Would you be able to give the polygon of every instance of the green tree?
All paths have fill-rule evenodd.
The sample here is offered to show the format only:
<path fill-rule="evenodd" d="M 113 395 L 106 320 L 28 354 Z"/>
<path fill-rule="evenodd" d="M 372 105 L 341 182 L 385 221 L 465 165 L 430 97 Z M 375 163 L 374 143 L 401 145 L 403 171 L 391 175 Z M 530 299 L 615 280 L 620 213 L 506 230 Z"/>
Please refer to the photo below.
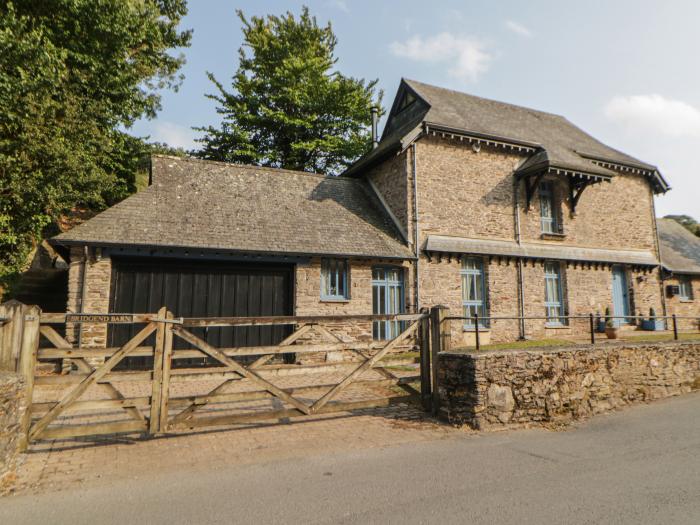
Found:
<path fill-rule="evenodd" d="M 170 49 L 189 45 L 190 32 L 176 29 L 187 11 L 184 0 L 23 0 L 3 2 L 0 6 L 0 286 L 4 285 L 22 269 L 33 247 L 43 234 L 54 232 L 62 216 L 77 207 L 99 209 L 124 197 L 135 190 L 134 160 L 151 147 L 119 130 L 141 117 L 154 117 L 160 106 L 159 89 L 177 88 L 183 57 L 170 55 Z"/>
<path fill-rule="evenodd" d="M 668 215 L 663 218 L 674 220 L 683 226 L 696 236 L 700 237 L 700 224 L 693 218 L 687 215 Z"/>
<path fill-rule="evenodd" d="M 208 76 L 219 92 L 208 96 L 219 104 L 217 111 L 223 118 L 219 128 L 211 127 L 195 128 L 205 133 L 200 150 L 193 153 L 203 158 L 333 174 L 339 172 L 370 148 L 371 104 L 381 102 L 382 93 L 376 89 L 377 80 L 368 81 L 345 76 L 335 69 L 337 59 L 334 54 L 337 41 L 330 24 L 320 27 L 305 6 L 297 19 L 289 12 L 282 16 L 252 17 L 249 21 L 239 9 L 237 13 L 243 25 L 244 46 L 239 49 L 239 67 L 233 76 L 230 92 L 209 72 Z"/>

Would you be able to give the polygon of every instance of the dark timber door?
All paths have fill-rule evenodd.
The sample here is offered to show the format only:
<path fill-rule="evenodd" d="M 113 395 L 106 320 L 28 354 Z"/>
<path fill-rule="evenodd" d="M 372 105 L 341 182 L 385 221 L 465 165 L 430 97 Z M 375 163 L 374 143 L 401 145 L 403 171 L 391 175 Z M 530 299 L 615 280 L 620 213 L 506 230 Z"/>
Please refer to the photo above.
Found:
<path fill-rule="evenodd" d="M 244 264 L 232 262 L 189 261 L 151 258 L 114 258 L 113 263 L 112 286 L 110 297 L 110 313 L 154 313 L 164 305 L 177 317 L 223 317 L 293 315 L 292 284 L 293 267 L 286 265 Z M 291 332 L 284 326 L 261 326 L 257 327 L 219 327 L 193 329 L 193 333 L 216 347 L 275 345 Z M 116 347 L 123 345 L 141 329 L 141 325 L 111 325 L 109 333 L 109 346 Z M 124 368 L 150 367 L 150 358 L 134 357 L 123 360 Z M 190 366 L 204 363 L 202 359 L 189 360 L 176 360 L 177 365 Z M 188 348 L 187 343 L 176 338 L 175 349 Z M 152 345 L 153 336 L 143 344 Z"/>

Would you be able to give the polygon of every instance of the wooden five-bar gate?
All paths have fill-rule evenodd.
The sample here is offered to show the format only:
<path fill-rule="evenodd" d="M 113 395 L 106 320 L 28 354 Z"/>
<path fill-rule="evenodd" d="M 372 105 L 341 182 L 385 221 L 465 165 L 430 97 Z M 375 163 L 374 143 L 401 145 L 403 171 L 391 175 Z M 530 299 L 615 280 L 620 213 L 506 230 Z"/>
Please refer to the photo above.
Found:
<path fill-rule="evenodd" d="M 25 445 L 41 440 L 125 433 L 156 435 L 180 430 L 279 420 L 300 416 L 349 411 L 415 401 L 428 409 L 431 398 L 429 314 L 262 317 L 248 318 L 176 318 L 163 307 L 155 314 L 127 314 L 99 316 L 43 313 L 36 307 L 24 307 L 21 314 L 4 319 L 6 323 L 21 322 L 21 331 L 8 325 L 0 333 L 0 342 L 13 341 L 19 346 L 18 369 L 25 377 L 30 404 L 22 422 L 25 435 Z M 278 344 L 269 346 L 217 348 L 202 338 L 202 328 L 268 326 L 289 325 L 291 333 Z M 97 324 L 132 323 L 142 328 L 120 348 L 86 348 L 72 345 L 63 334 L 74 324 Z M 395 321 L 401 328 L 399 335 L 390 341 L 357 340 L 332 328 L 357 323 L 371 324 L 378 321 Z M 151 357 L 152 366 L 146 370 L 125 370 L 114 368 L 127 357 Z M 70 360 L 74 372 L 63 374 L 42 372 L 40 363 Z M 179 360 L 188 360 L 207 357 L 198 368 L 183 368 L 172 366 Z M 286 364 L 280 357 L 291 352 L 305 364 Z M 175 339 L 185 340 L 187 349 L 173 343 Z M 322 356 L 319 360 L 304 359 L 313 355 Z"/>

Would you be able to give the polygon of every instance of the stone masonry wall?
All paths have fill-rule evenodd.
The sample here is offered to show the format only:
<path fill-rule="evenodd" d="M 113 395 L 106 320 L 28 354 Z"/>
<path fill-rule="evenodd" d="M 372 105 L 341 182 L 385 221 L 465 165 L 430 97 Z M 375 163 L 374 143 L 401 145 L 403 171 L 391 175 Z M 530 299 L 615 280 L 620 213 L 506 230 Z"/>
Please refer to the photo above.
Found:
<path fill-rule="evenodd" d="M 648 182 L 643 176 L 617 172 L 610 183 L 593 184 L 585 189 L 577 205 L 575 215 L 572 215 L 567 199 L 568 186 L 564 177 L 552 177 L 548 179 L 554 183 L 558 216 L 562 222 L 565 238 L 560 241 L 551 241 L 550 243 L 613 249 L 637 249 L 655 252 L 655 235 L 653 222 L 652 191 Z M 525 210 L 525 191 L 523 182 L 520 191 L 522 203 L 520 217 L 522 237 L 524 241 L 541 241 L 540 210 L 539 195 L 536 191 L 529 210 Z"/>
<path fill-rule="evenodd" d="M 684 331 L 700 331 L 700 276 L 691 276 L 691 284 L 693 296 L 692 300 L 682 300 L 677 296 L 666 296 L 666 302 L 668 315 L 676 314 L 678 316 L 694 316 L 699 319 L 677 319 L 678 329 Z M 671 277 L 664 280 L 664 294 L 666 285 L 679 285 L 679 281 L 677 277 Z"/>
<path fill-rule="evenodd" d="M 409 243 L 413 243 L 412 206 L 412 169 L 409 169 L 410 155 L 408 151 L 387 160 L 371 169 L 366 175 L 372 182 L 379 192 L 407 236 Z"/>
<path fill-rule="evenodd" d="M 461 237 L 513 240 L 515 236 L 513 181 L 513 171 L 524 157 L 483 146 L 477 154 L 465 143 L 431 137 L 417 141 L 417 168 L 419 219 L 422 246 L 428 235 L 449 235 Z"/>
<path fill-rule="evenodd" d="M 587 316 L 591 313 L 603 316 L 606 306 L 612 305 L 612 271 L 609 265 L 583 265 L 570 262 L 561 264 L 564 308 L 569 315 Z M 461 263 L 459 257 L 421 258 L 421 294 L 424 305 L 446 305 L 450 310 L 449 315 L 462 316 Z M 497 257 L 483 258 L 486 278 L 488 314 L 492 317 L 519 316 L 518 301 L 517 266 L 515 261 Z M 628 279 L 630 290 L 631 312 L 642 311 L 647 315 L 651 306 L 661 315 L 662 309 L 659 284 L 656 270 L 642 271 L 628 269 Z M 523 265 L 524 303 L 524 316 L 543 317 L 546 313 L 544 304 L 545 298 L 544 265 L 542 261 L 525 261 Z M 544 319 L 525 320 L 525 333 L 528 338 L 555 338 L 586 337 L 589 332 L 589 319 L 571 319 L 567 325 L 559 327 L 547 326 Z M 518 322 L 514 320 L 493 320 L 489 329 L 482 330 L 480 342 L 484 344 L 513 341 L 520 336 Z M 463 322 L 456 320 L 450 322 L 452 343 L 455 348 L 474 345 L 474 335 L 472 331 L 463 329 Z"/>
<path fill-rule="evenodd" d="M 568 348 L 519 350 L 466 353 L 449 352 L 440 354 L 438 380 L 442 415 L 454 424 L 467 424 L 478 429 L 491 429 L 509 426 L 558 423 L 566 423 L 635 403 L 654 400 L 686 393 L 700 388 L 700 341 L 677 343 L 669 343 L 584 345 Z"/>
<path fill-rule="evenodd" d="M 321 258 L 313 258 L 309 264 L 297 264 L 295 279 L 295 311 L 297 316 L 316 315 L 371 315 L 373 311 L 372 284 L 372 268 L 378 265 L 397 266 L 396 261 L 357 261 L 353 260 L 349 261 L 349 299 L 344 301 L 329 301 L 320 299 Z M 365 321 L 344 321 L 324 323 L 324 327 L 333 333 L 347 340 L 364 341 L 372 341 L 372 323 Z M 321 356 L 317 354 L 300 354 L 297 359 L 301 362 L 317 362 L 325 357 L 329 360 L 340 359 L 342 355 Z M 406 343 L 397 347 L 397 351 L 409 350 L 416 342 L 409 339 Z M 409 265 L 403 264 L 405 282 L 409 280 Z M 323 338 L 312 337 L 319 342 L 329 342 Z M 407 303 L 410 295 L 409 288 L 405 294 Z M 353 352 L 344 357 L 358 357 Z"/>
<path fill-rule="evenodd" d="M 19 374 L 0 371 L 0 495 L 10 489 L 16 480 L 16 470 L 19 453 L 20 427 L 20 420 L 26 408 L 26 402 L 24 394 L 24 382 Z"/>
<path fill-rule="evenodd" d="M 71 258 L 69 270 L 69 286 L 67 311 L 74 313 L 108 313 L 112 269 L 111 260 L 107 255 L 97 260 L 93 251 L 89 251 L 86 266 L 83 248 L 73 247 L 71 251 Z M 81 325 L 81 346 L 97 348 L 106 347 L 107 337 L 107 324 L 90 324 L 86 323 Z M 67 335 L 70 342 L 76 343 L 78 335 L 76 326 L 67 326 Z M 86 278 L 85 301 L 83 305 L 83 278 Z"/>

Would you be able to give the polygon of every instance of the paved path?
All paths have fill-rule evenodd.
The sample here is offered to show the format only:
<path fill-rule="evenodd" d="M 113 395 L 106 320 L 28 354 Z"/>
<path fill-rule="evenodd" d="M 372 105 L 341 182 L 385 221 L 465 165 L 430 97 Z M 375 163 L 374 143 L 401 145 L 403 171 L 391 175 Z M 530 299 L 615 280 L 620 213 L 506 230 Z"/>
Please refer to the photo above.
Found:
<path fill-rule="evenodd" d="M 0 523 L 120 523 L 431 523 L 635 523 L 699 523 L 700 514 L 700 393 L 602 416 L 569 431 L 528 430 L 476 435 L 460 431 L 438 432 L 433 428 L 409 432 L 427 439 L 374 448 L 359 447 L 323 448 L 291 458 L 273 458 L 245 464 L 193 465 L 114 481 L 83 484 L 64 491 L 0 498 Z M 346 436 L 350 443 L 359 438 L 355 434 Z"/>

